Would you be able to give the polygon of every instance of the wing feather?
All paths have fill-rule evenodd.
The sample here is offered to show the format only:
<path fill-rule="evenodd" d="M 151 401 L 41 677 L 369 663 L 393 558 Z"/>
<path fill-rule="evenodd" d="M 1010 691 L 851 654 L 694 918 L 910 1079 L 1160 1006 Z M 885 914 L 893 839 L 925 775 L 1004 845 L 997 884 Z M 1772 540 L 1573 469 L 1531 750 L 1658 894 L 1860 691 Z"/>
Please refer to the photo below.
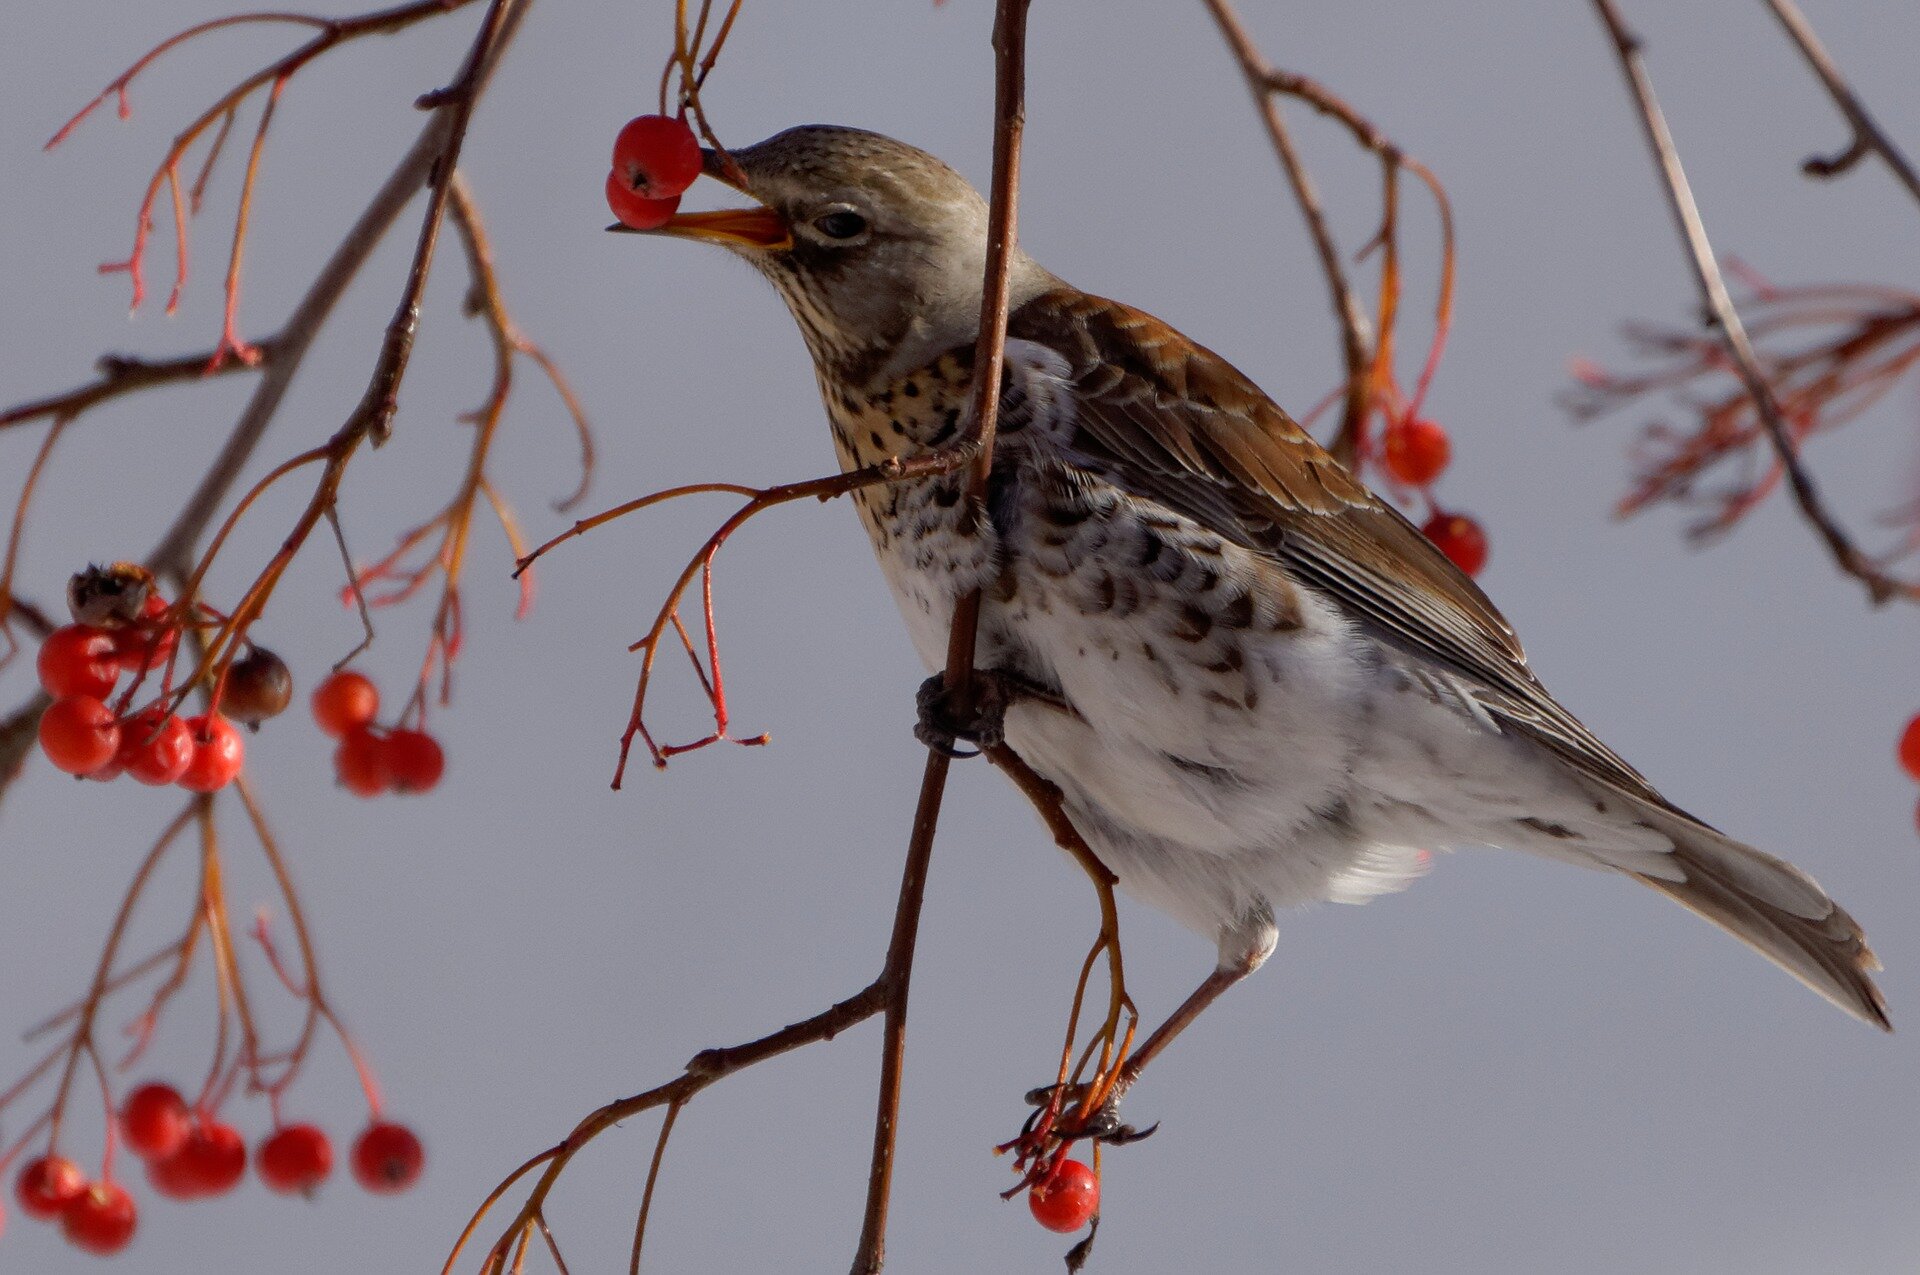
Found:
<path fill-rule="evenodd" d="M 1540 741 L 1582 772 L 1639 799 L 1672 809 L 1647 782 L 1553 699 L 1533 674 L 1515 633 L 1484 593 L 1412 524 L 1339 465 L 1312 437 L 1230 364 L 1147 314 L 1107 300 L 1064 288 L 1038 297 L 1014 314 L 1009 336 L 1046 345 L 1065 359 L 1078 407 L 1071 447 L 1111 482 L 1183 514 L 1228 539 L 1277 558 L 1300 581 L 1319 591 L 1396 648 L 1442 665 L 1491 717 Z"/>

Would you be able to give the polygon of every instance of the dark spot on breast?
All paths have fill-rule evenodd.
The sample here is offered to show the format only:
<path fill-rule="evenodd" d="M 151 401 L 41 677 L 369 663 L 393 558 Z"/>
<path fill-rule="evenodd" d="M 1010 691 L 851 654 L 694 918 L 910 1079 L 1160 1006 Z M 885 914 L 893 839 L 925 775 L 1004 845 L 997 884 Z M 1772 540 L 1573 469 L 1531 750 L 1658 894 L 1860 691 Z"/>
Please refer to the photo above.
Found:
<path fill-rule="evenodd" d="M 1191 604 L 1183 604 L 1179 609 L 1177 622 L 1172 630 L 1173 635 L 1187 642 L 1196 643 L 1206 638 L 1213 627 L 1213 617 L 1203 610 Z"/>
<path fill-rule="evenodd" d="M 962 494 L 957 484 L 946 482 L 935 487 L 931 493 L 931 501 L 940 508 L 951 509 L 959 503 Z"/>
<path fill-rule="evenodd" d="M 916 398 L 920 396 L 921 390 L 916 380 L 908 379 L 901 385 L 901 391 L 907 398 Z"/>
<path fill-rule="evenodd" d="M 892 433 L 898 436 L 905 436 L 906 430 L 902 423 L 897 419 L 889 419 L 889 427 Z"/>
<path fill-rule="evenodd" d="M 1243 593 L 1231 599 L 1221 611 L 1217 617 L 1219 624 L 1232 629 L 1245 629 L 1252 624 L 1255 610 L 1254 601 L 1250 594 Z"/>
<path fill-rule="evenodd" d="M 1165 548 L 1164 541 L 1150 531 L 1143 532 L 1139 564 L 1142 567 L 1150 566 L 1159 559 Z"/>
<path fill-rule="evenodd" d="M 872 445 L 875 449 L 884 451 L 886 445 L 882 437 L 878 431 L 870 431 L 869 439 Z"/>
<path fill-rule="evenodd" d="M 1244 651 L 1239 645 L 1229 645 L 1219 660 L 1205 666 L 1208 671 L 1216 673 L 1229 673 L 1241 670 L 1244 666 Z"/>
<path fill-rule="evenodd" d="M 1095 611 L 1108 611 L 1113 609 L 1117 601 L 1117 586 L 1112 576 L 1104 573 L 1093 584 L 1088 606 Z"/>

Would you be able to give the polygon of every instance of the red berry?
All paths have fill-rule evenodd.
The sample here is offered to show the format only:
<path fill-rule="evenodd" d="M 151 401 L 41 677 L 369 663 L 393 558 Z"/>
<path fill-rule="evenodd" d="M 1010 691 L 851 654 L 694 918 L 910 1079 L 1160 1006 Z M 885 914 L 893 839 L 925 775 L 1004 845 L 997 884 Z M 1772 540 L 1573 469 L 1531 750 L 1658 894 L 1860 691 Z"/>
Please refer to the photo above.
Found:
<path fill-rule="evenodd" d="M 146 597 L 138 620 L 124 628 L 115 630 L 113 635 L 118 661 L 122 670 L 132 675 L 155 667 L 170 656 L 178 640 L 178 629 L 163 622 L 161 617 L 168 611 L 168 602 L 157 592 L 149 592 Z"/>
<path fill-rule="evenodd" d="M 383 794 L 394 785 L 385 740 L 366 729 L 356 729 L 345 736 L 336 749 L 334 761 L 337 781 L 356 796 L 371 798 Z"/>
<path fill-rule="evenodd" d="M 150 1082 L 135 1089 L 124 1101 L 119 1116 L 120 1129 L 127 1145 L 134 1153 L 147 1160 L 164 1160 L 177 1154 L 187 1141 L 191 1130 L 191 1120 L 187 1104 L 176 1089 L 162 1082 Z"/>
<path fill-rule="evenodd" d="M 221 710 L 231 718 L 249 725 L 255 725 L 284 711 L 292 699 L 293 685 L 291 675 L 285 663 L 273 652 L 263 647 L 254 647 L 247 655 L 230 666 L 220 701 Z"/>
<path fill-rule="evenodd" d="M 224 1194 L 238 1184 L 244 1175 L 247 1156 L 245 1144 L 237 1130 L 224 1123 L 215 1121 L 198 1124 L 176 1155 L 156 1164 L 169 1166 L 169 1173 L 178 1173 L 178 1180 L 189 1187 L 194 1195 L 207 1196 Z"/>
<path fill-rule="evenodd" d="M 1069 1233 L 1083 1228 L 1097 1211 L 1099 1203 L 1099 1181 L 1091 1168 L 1078 1160 L 1063 1159 L 1054 1168 L 1048 1177 L 1028 1190 L 1028 1200 L 1031 1214 L 1044 1228 L 1060 1233 Z"/>
<path fill-rule="evenodd" d="M 618 172 L 610 172 L 606 180 L 605 194 L 610 209 L 621 224 L 636 230 L 650 230 L 665 225 L 677 210 L 680 200 L 678 195 L 662 199 L 652 199 L 635 193 L 624 184 Z"/>
<path fill-rule="evenodd" d="M 1464 515 L 1437 511 L 1422 528 L 1423 533 L 1461 570 L 1469 576 L 1477 575 L 1487 562 L 1488 542 L 1484 531 L 1476 521 Z"/>
<path fill-rule="evenodd" d="M 354 1176 L 365 1189 L 375 1193 L 388 1194 L 405 1191 L 420 1177 L 424 1162 L 424 1150 L 417 1136 L 403 1124 L 376 1121 L 361 1133 L 352 1147 L 352 1165 Z"/>
<path fill-rule="evenodd" d="M 433 736 L 421 731 L 397 729 L 389 733 L 383 745 L 384 758 L 393 789 L 401 793 L 424 793 L 436 786 L 444 772 L 444 752 Z"/>
<path fill-rule="evenodd" d="M 37 670 L 42 687 L 53 697 L 84 695 L 104 700 L 112 692 L 119 673 L 113 636 L 103 630 L 77 624 L 58 627 L 42 642 L 37 659 Z"/>
<path fill-rule="evenodd" d="M 1450 462 L 1450 440 L 1444 428 L 1432 420 L 1422 418 L 1395 423 L 1386 430 L 1383 443 L 1382 462 L 1387 471 L 1397 480 L 1410 486 L 1425 487 L 1438 478 Z"/>
<path fill-rule="evenodd" d="M 267 1188 L 282 1194 L 311 1194 L 329 1175 L 333 1162 L 333 1151 L 326 1133 L 311 1124 L 295 1124 L 279 1128 L 259 1146 L 254 1157 L 258 1174 Z"/>
<path fill-rule="evenodd" d="M 192 759 L 176 782 L 182 787 L 194 792 L 211 793 L 225 787 L 240 773 L 244 763 L 244 740 L 237 728 L 223 716 L 214 714 L 192 717 L 186 722 L 193 744 Z"/>
<path fill-rule="evenodd" d="M 341 671 L 330 675 L 312 692 L 311 703 L 314 718 L 324 733 L 337 738 L 372 722 L 378 712 L 379 694 L 373 683 L 361 673 L 350 671 Z"/>
<path fill-rule="evenodd" d="M 629 121 L 617 134 L 612 153 L 613 175 L 633 194 L 652 201 L 664 201 L 681 195 L 701 174 L 704 160 L 696 135 L 683 119 L 645 114 Z"/>
<path fill-rule="evenodd" d="M 146 1176 L 149 1183 L 160 1196 L 175 1200 L 184 1201 L 199 1198 L 206 1194 L 200 1185 L 196 1170 L 183 1154 L 177 1152 L 169 1157 L 146 1161 Z"/>
<path fill-rule="evenodd" d="M 120 746 L 116 755 L 116 764 L 143 784 L 158 786 L 174 783 L 185 773 L 194 756 L 195 748 L 192 732 L 185 721 L 174 715 L 163 716 L 159 709 L 153 708 L 139 713 L 122 725 Z"/>
<path fill-rule="evenodd" d="M 43 712 L 37 731 L 42 750 L 56 767 L 70 774 L 83 775 L 98 770 L 113 761 L 120 742 L 120 730 L 111 711 L 100 698 L 82 695 L 72 695 L 57 700 Z"/>
<path fill-rule="evenodd" d="M 1916 715 L 1905 727 L 1898 746 L 1898 755 L 1901 766 L 1911 776 L 1920 781 L 1920 715 Z"/>
<path fill-rule="evenodd" d="M 81 1195 L 87 1185 L 85 1174 L 76 1163 L 63 1157 L 48 1154 L 24 1164 L 16 1180 L 15 1193 L 23 1211 L 30 1217 L 41 1220 L 49 1220 L 58 1215 L 69 1202 Z"/>
<path fill-rule="evenodd" d="M 110 1255 L 123 1249 L 132 1239 L 136 1225 L 136 1210 L 132 1198 L 117 1182 L 105 1181 L 93 1184 L 66 1206 L 61 1215 L 63 1233 L 69 1242 L 86 1251 L 99 1255 Z"/>

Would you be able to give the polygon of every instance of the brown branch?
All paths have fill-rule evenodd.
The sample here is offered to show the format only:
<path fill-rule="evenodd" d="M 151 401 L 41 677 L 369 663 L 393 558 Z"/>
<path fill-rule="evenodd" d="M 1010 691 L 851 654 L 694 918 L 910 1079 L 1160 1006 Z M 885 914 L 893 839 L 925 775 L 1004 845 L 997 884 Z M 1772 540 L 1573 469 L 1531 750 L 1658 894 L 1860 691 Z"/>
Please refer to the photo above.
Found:
<path fill-rule="evenodd" d="M 366 434 L 377 447 L 388 438 L 397 408 L 399 387 L 409 363 L 420 314 L 421 302 L 465 136 L 496 48 L 503 44 L 532 0 L 492 0 L 462 69 L 452 84 L 423 96 L 422 101 L 448 115 L 447 138 L 428 173 L 429 198 L 401 299 L 389 327 L 363 400 L 350 416 L 346 428 Z"/>
<path fill-rule="evenodd" d="M 996 57 L 995 128 L 987 250 L 979 331 L 973 366 L 969 410 L 971 425 L 968 441 L 976 450 L 968 477 L 967 506 L 981 517 L 991 472 L 1009 308 L 1009 276 L 1016 245 L 1020 151 L 1025 119 L 1026 23 L 1030 0 L 998 0 L 992 39 Z M 874 1275 L 882 1268 L 902 1078 L 910 978 L 925 882 L 950 760 L 945 751 L 929 748 L 883 980 L 888 989 L 880 1085 L 866 1207 L 852 1275 Z M 952 619 L 944 677 L 946 693 L 960 706 L 970 702 L 982 594 L 977 588 L 957 602 Z"/>
<path fill-rule="evenodd" d="M 1825 505 L 1799 455 L 1791 429 L 1764 374 L 1726 285 L 1642 58 L 1640 40 L 1625 24 L 1612 0 L 1592 0 L 1612 42 L 1652 150 L 1705 307 L 1747 393 L 1751 397 L 1803 518 L 1812 526 L 1840 570 L 1862 582 L 1875 605 L 1897 597 L 1920 601 L 1920 588 L 1904 585 L 1886 574 L 1855 545 Z"/>
<path fill-rule="evenodd" d="M 480 96 L 532 0 L 497 0 L 487 19 L 469 57 L 469 67 L 455 83 L 464 86 L 465 112 L 458 101 L 436 110 L 412 146 L 360 214 L 271 343 L 266 371 L 222 448 L 191 497 L 147 559 L 154 572 L 182 579 L 193 565 L 193 547 L 248 462 L 274 416 L 300 364 L 331 311 L 413 195 L 438 174 L 451 174 L 450 155 L 456 151 L 473 103 Z M 404 366 L 384 372 L 376 365 L 375 382 L 386 376 L 389 390 L 395 393 Z M 438 207 L 430 210 L 437 225 Z"/>
<path fill-rule="evenodd" d="M 543 1202 L 571 1158 L 595 1137 L 630 1117 L 661 1106 L 682 1107 L 701 1091 L 729 1075 L 807 1045 L 830 1039 L 882 1011 L 889 991 L 885 974 L 862 990 L 819 1013 L 757 1039 L 735 1046 L 704 1050 L 692 1057 L 679 1077 L 641 1093 L 605 1105 L 583 1118 L 561 1142 L 533 1157 L 510 1177 L 484 1202 L 461 1235 L 442 1270 L 450 1275 L 465 1245 L 503 1192 L 528 1171 L 545 1165 L 526 1202 L 494 1246 L 483 1270 L 496 1267 L 515 1237 L 540 1214 Z"/>
<path fill-rule="evenodd" d="M 196 380 L 213 373 L 253 370 L 258 366 L 232 362 L 210 367 L 215 352 L 210 350 L 162 360 L 149 360 L 127 355 L 104 354 L 96 363 L 99 375 L 92 381 L 67 392 L 31 401 L 0 411 L 0 429 L 45 417 L 73 418 L 114 397 L 164 384 Z M 279 338 L 268 336 L 250 344 L 263 354 L 263 361 L 270 362 Z"/>
<path fill-rule="evenodd" d="M 1341 424 L 1329 450 L 1349 469 L 1354 466 L 1358 441 L 1369 404 L 1372 339 L 1367 321 L 1333 239 L 1317 189 L 1301 161 L 1273 94 L 1298 90 L 1281 86 L 1284 78 L 1259 52 L 1229 0 L 1204 0 L 1235 56 L 1305 220 L 1326 281 L 1340 331 L 1346 382 Z M 1350 113 L 1342 118 L 1351 123 Z"/>
<path fill-rule="evenodd" d="M 1881 128 L 1852 89 L 1793 0 L 1765 0 L 1806 62 L 1822 83 L 1853 131 L 1848 147 L 1833 156 L 1813 156 L 1803 162 L 1803 171 L 1815 177 L 1830 178 L 1846 172 L 1869 154 L 1877 154 L 1914 198 L 1920 201 L 1920 176 L 1904 154 Z"/>

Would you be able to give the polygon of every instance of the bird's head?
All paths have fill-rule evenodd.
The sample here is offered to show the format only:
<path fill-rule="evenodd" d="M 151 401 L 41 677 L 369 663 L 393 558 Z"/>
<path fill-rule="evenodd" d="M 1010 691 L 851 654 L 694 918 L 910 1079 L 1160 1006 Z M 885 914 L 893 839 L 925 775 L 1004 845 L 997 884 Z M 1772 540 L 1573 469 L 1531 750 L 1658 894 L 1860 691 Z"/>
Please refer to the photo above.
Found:
<path fill-rule="evenodd" d="M 850 128 L 812 125 L 794 128 L 726 156 L 707 150 L 705 172 L 756 200 L 756 207 L 677 214 L 655 233 L 716 243 L 751 263 L 780 290 L 822 370 L 855 387 L 883 383 L 971 339 L 978 325 L 987 241 L 988 205 L 965 179 L 933 155 L 879 134 Z M 1052 278 L 1023 254 L 1016 254 L 1011 280 L 1014 305 L 1049 287 Z"/>

